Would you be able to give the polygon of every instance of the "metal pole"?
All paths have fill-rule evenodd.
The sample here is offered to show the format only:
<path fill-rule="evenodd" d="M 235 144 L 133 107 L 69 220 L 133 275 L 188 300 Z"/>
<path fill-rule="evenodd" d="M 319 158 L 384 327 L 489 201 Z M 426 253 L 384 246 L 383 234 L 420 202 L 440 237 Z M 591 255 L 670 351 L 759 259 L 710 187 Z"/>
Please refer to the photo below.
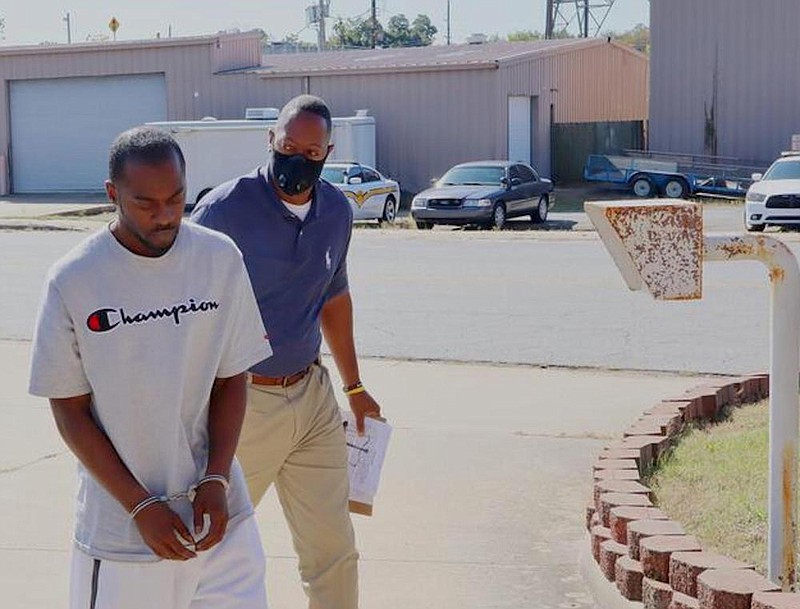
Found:
<path fill-rule="evenodd" d="M 373 49 L 377 46 L 377 15 L 376 0 L 371 0 L 371 45 Z"/>
<path fill-rule="evenodd" d="M 547 10 L 545 29 L 545 39 L 552 39 L 554 32 L 553 33 L 554 27 L 555 18 L 554 11 L 554 0 L 547 0 L 547 5 L 546 12 Z"/>
<path fill-rule="evenodd" d="M 71 19 L 70 14 L 68 11 L 63 18 L 63 20 L 66 24 L 68 44 L 71 44 Z"/>
<path fill-rule="evenodd" d="M 318 36 L 318 49 L 321 53 L 326 50 L 326 38 L 325 15 L 325 0 L 319 0 L 319 11 Z"/>
<path fill-rule="evenodd" d="M 590 7 L 590 3 L 589 5 L 590 0 L 584 0 L 584 37 L 587 38 L 589 37 L 589 27 Z"/>
<path fill-rule="evenodd" d="M 451 43 L 451 5 L 450 0 L 447 0 L 447 45 L 449 46 Z"/>
<path fill-rule="evenodd" d="M 704 256 L 706 260 L 759 260 L 767 266 L 772 289 L 770 325 L 771 338 L 770 357 L 769 486 L 768 577 L 785 591 L 793 590 L 795 583 L 795 561 L 797 541 L 797 477 L 799 409 L 798 404 L 798 371 L 800 367 L 800 269 L 796 258 L 783 242 L 769 237 L 748 235 L 707 236 L 704 240 Z"/>

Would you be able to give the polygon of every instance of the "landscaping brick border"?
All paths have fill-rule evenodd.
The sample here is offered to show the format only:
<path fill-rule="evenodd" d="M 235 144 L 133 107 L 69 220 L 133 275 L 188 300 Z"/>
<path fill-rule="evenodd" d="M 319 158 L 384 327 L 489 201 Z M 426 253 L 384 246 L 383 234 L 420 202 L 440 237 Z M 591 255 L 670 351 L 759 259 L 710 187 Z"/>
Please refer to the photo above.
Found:
<path fill-rule="evenodd" d="M 681 396 L 666 399 L 647 410 L 623 432 L 622 438 L 612 442 L 601 451 L 592 467 L 593 481 L 592 499 L 586 509 L 586 525 L 592 545 L 592 555 L 606 579 L 615 584 L 622 598 L 643 604 L 644 609 L 800 609 L 800 593 L 779 593 L 779 588 L 757 573 L 753 567 L 727 557 L 704 551 L 696 538 L 685 534 L 681 525 L 673 521 L 652 503 L 650 489 L 643 485 L 641 478 L 673 443 L 689 422 L 714 420 L 724 409 L 757 402 L 769 396 L 769 375 L 757 374 L 694 387 Z"/>

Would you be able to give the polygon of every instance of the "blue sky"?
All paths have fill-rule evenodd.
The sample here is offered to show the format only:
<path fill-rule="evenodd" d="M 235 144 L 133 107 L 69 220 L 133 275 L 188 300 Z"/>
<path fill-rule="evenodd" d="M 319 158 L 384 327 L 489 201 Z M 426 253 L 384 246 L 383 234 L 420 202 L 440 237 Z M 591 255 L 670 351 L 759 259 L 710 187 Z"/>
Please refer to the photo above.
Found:
<path fill-rule="evenodd" d="M 66 42 L 66 27 L 61 17 L 69 10 L 73 26 L 73 41 L 83 41 L 90 35 L 109 34 L 107 25 L 113 15 L 121 22 L 118 40 L 154 37 L 158 31 L 165 36 L 172 25 L 173 35 L 189 35 L 210 33 L 232 28 L 246 29 L 261 28 L 277 38 L 299 32 L 302 39 L 316 41 L 315 31 L 305 28 L 305 7 L 314 0 L 13 0 L 0 9 L 0 13 L 6 20 L 4 44 L 35 44 L 45 41 Z M 460 42 L 473 32 L 504 35 L 512 31 L 526 29 L 543 31 L 544 27 L 545 0 L 451 0 L 453 42 Z M 446 0 L 376 0 L 383 22 L 392 14 L 404 13 L 412 19 L 419 13 L 428 14 L 443 36 L 445 29 Z M 649 16 L 649 0 L 616 0 L 607 23 L 607 29 L 626 30 L 639 23 L 647 23 Z M 370 0 L 331 0 L 331 12 L 334 17 L 351 17 L 369 12 Z"/>

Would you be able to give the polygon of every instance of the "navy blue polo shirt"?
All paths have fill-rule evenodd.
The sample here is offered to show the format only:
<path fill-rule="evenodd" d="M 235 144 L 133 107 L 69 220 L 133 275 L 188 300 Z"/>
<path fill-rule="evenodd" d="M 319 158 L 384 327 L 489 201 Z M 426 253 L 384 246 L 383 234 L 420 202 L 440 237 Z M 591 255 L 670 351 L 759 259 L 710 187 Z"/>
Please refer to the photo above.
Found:
<path fill-rule="evenodd" d="M 311 208 L 303 222 L 287 209 L 267 177 L 267 169 L 262 167 L 249 174 L 218 186 L 204 197 L 192 213 L 192 220 L 209 228 L 223 232 L 232 238 L 241 250 L 273 351 L 273 356 L 251 368 L 251 372 L 266 376 L 286 376 L 302 370 L 318 357 L 322 339 L 320 317 L 322 307 L 329 299 L 345 292 L 348 288 L 346 259 L 352 230 L 352 210 L 345 196 L 328 182 L 321 180 L 315 185 Z"/>

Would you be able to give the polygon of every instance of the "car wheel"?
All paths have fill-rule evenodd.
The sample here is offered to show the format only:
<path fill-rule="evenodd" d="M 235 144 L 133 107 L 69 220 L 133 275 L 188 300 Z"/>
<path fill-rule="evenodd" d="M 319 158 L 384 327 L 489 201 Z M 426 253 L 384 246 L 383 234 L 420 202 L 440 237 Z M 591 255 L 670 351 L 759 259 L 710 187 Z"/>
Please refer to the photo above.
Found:
<path fill-rule="evenodd" d="M 677 178 L 669 179 L 664 187 L 664 195 L 669 198 L 678 199 L 684 198 L 688 193 L 688 186 L 684 180 Z"/>
<path fill-rule="evenodd" d="M 507 216 L 506 213 L 506 208 L 504 204 L 500 203 L 495 206 L 493 211 L 492 218 L 489 226 L 493 229 L 498 230 L 502 230 L 506 223 Z"/>
<path fill-rule="evenodd" d="M 546 195 L 541 195 L 536 208 L 531 215 L 531 219 L 534 224 L 547 222 L 549 210 L 549 197 Z"/>
<path fill-rule="evenodd" d="M 430 230 L 434 227 L 434 223 L 425 221 L 418 221 L 420 220 L 416 221 L 417 228 L 423 230 Z"/>
<path fill-rule="evenodd" d="M 382 220 L 392 225 L 395 222 L 397 214 L 397 205 L 394 196 L 390 195 L 386 199 L 385 203 L 382 216 Z"/>
<path fill-rule="evenodd" d="M 631 184 L 633 192 L 637 197 L 644 198 L 648 198 L 652 196 L 654 191 L 654 187 L 652 182 L 647 176 L 639 176 L 633 180 Z"/>

